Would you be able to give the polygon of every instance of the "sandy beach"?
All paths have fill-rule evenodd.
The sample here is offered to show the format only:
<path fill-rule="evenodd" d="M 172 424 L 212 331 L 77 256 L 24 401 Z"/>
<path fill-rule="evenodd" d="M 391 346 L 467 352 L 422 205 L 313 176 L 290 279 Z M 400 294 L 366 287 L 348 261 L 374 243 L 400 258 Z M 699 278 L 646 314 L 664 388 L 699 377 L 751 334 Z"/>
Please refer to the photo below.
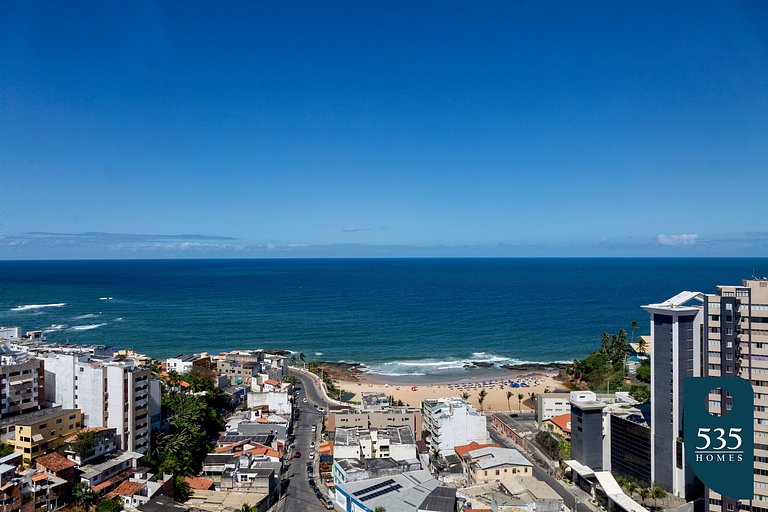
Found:
<path fill-rule="evenodd" d="M 402 377 L 388 379 L 387 376 L 363 373 L 355 376 L 351 379 L 338 379 L 337 383 L 340 388 L 355 395 L 350 400 L 359 401 L 361 392 L 381 392 L 393 396 L 395 400 L 402 400 L 405 405 L 418 406 L 423 399 L 450 396 L 462 396 L 463 392 L 469 395 L 468 401 L 473 405 L 480 408 L 478 400 L 479 392 L 484 389 L 487 394 L 482 405 L 485 411 L 529 411 L 533 409 L 531 395 L 550 391 L 569 391 L 562 381 L 556 379 L 557 372 L 536 371 L 527 372 L 511 371 L 505 373 L 493 373 L 486 376 L 476 376 L 450 381 L 444 379 L 440 382 L 429 383 L 409 382 Z M 518 400 L 518 394 L 523 394 L 523 400 Z M 511 398 L 507 398 L 508 391 L 512 393 Z"/>

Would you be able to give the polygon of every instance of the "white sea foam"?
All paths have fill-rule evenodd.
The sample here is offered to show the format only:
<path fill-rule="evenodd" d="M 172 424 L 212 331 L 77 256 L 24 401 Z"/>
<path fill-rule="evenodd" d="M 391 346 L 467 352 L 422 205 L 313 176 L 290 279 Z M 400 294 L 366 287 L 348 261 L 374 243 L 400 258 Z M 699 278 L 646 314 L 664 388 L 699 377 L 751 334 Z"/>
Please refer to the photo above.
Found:
<path fill-rule="evenodd" d="M 524 360 L 483 352 L 472 352 L 469 357 L 464 358 L 448 359 L 398 360 L 374 364 L 364 370 L 368 372 L 383 375 L 394 376 L 426 375 L 436 372 L 449 372 L 472 367 L 472 363 L 492 363 L 494 367 L 498 368 L 503 365 L 509 365 L 513 366 L 531 364 L 543 365 L 568 363 L 570 361 L 542 361 Z"/>
<path fill-rule="evenodd" d="M 112 297 L 99 297 L 99 300 L 105 301 L 107 300 L 111 300 L 114 298 Z"/>
<path fill-rule="evenodd" d="M 107 323 L 101 323 L 99 324 L 95 324 L 83 325 L 73 326 L 72 325 L 71 330 L 78 331 L 84 331 L 96 329 L 107 325 Z"/>
<path fill-rule="evenodd" d="M 101 315 L 101 313 L 89 313 L 91 314 L 86 314 L 74 317 L 75 320 L 80 320 L 84 319 L 95 318 Z"/>
<path fill-rule="evenodd" d="M 67 329 L 68 327 L 67 325 L 63 324 L 52 324 L 48 329 L 44 329 L 43 332 L 46 333 L 50 333 Z"/>
<path fill-rule="evenodd" d="M 122 317 L 119 317 L 115 318 L 115 321 L 124 321 L 124 318 Z"/>
<path fill-rule="evenodd" d="M 60 307 L 66 306 L 66 303 L 52 303 L 50 304 L 36 304 L 24 305 L 11 308 L 11 311 L 17 311 L 15 312 L 26 311 L 37 310 L 45 308 Z"/>
<path fill-rule="evenodd" d="M 317 356 L 321 356 L 325 354 L 322 352 L 315 352 L 314 355 Z"/>

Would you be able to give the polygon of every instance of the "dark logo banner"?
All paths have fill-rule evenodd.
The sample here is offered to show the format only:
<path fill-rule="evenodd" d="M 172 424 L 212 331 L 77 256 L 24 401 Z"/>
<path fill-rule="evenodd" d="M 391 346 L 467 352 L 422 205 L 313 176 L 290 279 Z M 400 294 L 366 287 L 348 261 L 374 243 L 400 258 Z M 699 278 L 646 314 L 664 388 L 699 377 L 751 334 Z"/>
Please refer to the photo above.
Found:
<path fill-rule="evenodd" d="M 684 436 L 686 457 L 693 471 L 706 486 L 724 496 L 739 499 L 749 499 L 753 497 L 754 477 L 753 473 L 754 441 L 753 427 L 754 417 L 754 401 L 753 390 L 748 380 L 736 377 L 686 377 L 684 384 Z M 722 404 L 722 416 L 714 416 L 708 412 L 710 391 L 720 389 L 729 392 L 734 404 L 729 412 L 725 410 L 725 403 Z"/>

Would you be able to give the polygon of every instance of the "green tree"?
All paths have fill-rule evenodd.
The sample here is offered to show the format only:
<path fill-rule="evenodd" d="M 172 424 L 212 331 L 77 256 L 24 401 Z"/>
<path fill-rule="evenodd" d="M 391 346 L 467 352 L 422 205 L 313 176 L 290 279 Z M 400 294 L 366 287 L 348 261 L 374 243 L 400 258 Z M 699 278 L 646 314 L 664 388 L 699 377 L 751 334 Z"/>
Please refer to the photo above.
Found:
<path fill-rule="evenodd" d="M 630 342 L 634 342 L 635 340 L 635 333 L 639 328 L 639 324 L 638 322 L 633 320 L 631 323 L 632 334 L 631 335 Z"/>
<path fill-rule="evenodd" d="M 466 392 L 462 392 L 461 396 L 464 400 L 468 400 L 470 396 L 468 392 L 464 391 Z"/>
<path fill-rule="evenodd" d="M 639 497 L 641 498 L 641 502 L 644 506 L 647 498 L 650 496 L 651 492 L 648 488 L 642 487 L 637 491 Z"/>
<path fill-rule="evenodd" d="M 241 506 L 242 507 L 236 511 L 238 512 L 257 512 L 257 508 L 246 503 Z"/>
<path fill-rule="evenodd" d="M 190 485 L 186 482 L 184 478 L 180 476 L 176 476 L 174 479 L 174 500 L 182 503 L 190 499 L 192 492 Z"/>
<path fill-rule="evenodd" d="M 373 512 L 386 512 L 385 507 L 381 506 L 378 506 L 373 509 Z"/>
<path fill-rule="evenodd" d="M 487 394 L 486 390 L 482 388 L 478 395 L 478 401 L 481 409 L 481 413 L 483 410 L 483 403 Z"/>
<path fill-rule="evenodd" d="M 638 483 L 633 480 L 629 480 L 626 485 L 626 489 L 630 496 L 631 497 L 637 492 L 638 488 Z"/>
<path fill-rule="evenodd" d="M 99 501 L 95 508 L 96 512 L 118 512 L 123 510 L 123 501 L 118 497 L 116 498 L 107 500 L 103 499 Z"/>
<path fill-rule="evenodd" d="M 70 443 L 70 449 L 76 453 L 81 457 L 85 457 L 94 447 L 96 442 L 96 432 L 89 430 L 83 430 L 77 434 L 74 442 Z"/>
<path fill-rule="evenodd" d="M 650 496 L 654 501 L 654 508 L 658 508 L 658 500 L 663 499 L 668 495 L 661 487 L 655 486 L 650 490 Z"/>
<path fill-rule="evenodd" d="M 646 353 L 647 349 L 648 349 L 648 345 L 644 337 L 639 337 L 638 342 L 638 352 L 642 353 Z"/>
<path fill-rule="evenodd" d="M 511 410 L 510 401 L 511 397 L 513 396 L 513 392 L 512 391 L 508 391 L 506 392 L 506 396 L 508 403 L 508 409 Z"/>
<path fill-rule="evenodd" d="M 650 383 L 651 377 L 651 366 L 649 360 L 645 360 L 636 368 L 636 375 L 638 379 L 643 382 Z"/>
<path fill-rule="evenodd" d="M 181 376 L 180 379 L 190 384 L 190 391 L 195 392 L 211 391 L 216 388 L 214 372 L 210 369 L 198 367 L 194 367 L 191 371 Z"/>
<path fill-rule="evenodd" d="M 519 409 L 520 411 L 522 410 L 521 403 L 524 397 L 524 394 L 520 393 L 519 392 L 517 396 L 518 400 Z"/>
<path fill-rule="evenodd" d="M 305 364 L 306 360 L 306 356 L 305 353 L 301 352 L 299 355 L 299 359 L 301 360 L 302 364 Z"/>
<path fill-rule="evenodd" d="M 78 505 L 84 508 L 86 512 L 87 512 L 92 501 L 93 497 L 89 484 L 84 482 L 80 482 L 75 484 L 72 491 L 72 496 L 75 500 Z"/>
<path fill-rule="evenodd" d="M 0 444 L 0 457 L 4 457 L 14 452 L 14 447 L 8 444 L 2 443 L 4 444 Z"/>

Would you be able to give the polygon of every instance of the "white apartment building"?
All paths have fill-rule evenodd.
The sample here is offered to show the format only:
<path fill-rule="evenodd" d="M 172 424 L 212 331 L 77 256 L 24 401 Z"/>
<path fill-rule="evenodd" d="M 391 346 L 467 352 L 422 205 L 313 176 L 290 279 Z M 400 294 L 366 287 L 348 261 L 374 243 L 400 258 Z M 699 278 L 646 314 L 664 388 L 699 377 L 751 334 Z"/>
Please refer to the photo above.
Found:
<path fill-rule="evenodd" d="M 408 460 L 413 460 L 417 457 L 415 441 L 412 432 L 408 426 L 373 430 L 366 430 L 355 428 L 336 428 L 334 442 L 334 459 L 363 459 L 390 458 L 397 461 Z"/>
<path fill-rule="evenodd" d="M 434 399 L 427 399 L 422 402 L 422 412 L 423 438 L 431 452 L 437 452 L 442 456 L 452 453 L 455 446 L 467 445 L 473 441 L 482 444 L 487 443 L 487 423 L 486 416 L 473 407 L 459 396 Z"/>
<path fill-rule="evenodd" d="M 119 446 L 123 449 L 144 454 L 149 450 L 150 416 L 150 392 L 159 392 L 159 388 L 150 386 L 150 370 L 137 368 L 132 360 L 121 361 L 78 354 L 49 353 L 41 357 L 45 365 L 45 388 L 48 401 L 67 408 L 78 408 L 83 412 L 85 427 L 108 427 L 115 428 Z"/>
<path fill-rule="evenodd" d="M 42 362 L 12 348 L 9 341 L 0 341 L 0 418 L 12 417 L 29 412 L 39 410 L 45 404 L 44 381 L 44 371 Z"/>

